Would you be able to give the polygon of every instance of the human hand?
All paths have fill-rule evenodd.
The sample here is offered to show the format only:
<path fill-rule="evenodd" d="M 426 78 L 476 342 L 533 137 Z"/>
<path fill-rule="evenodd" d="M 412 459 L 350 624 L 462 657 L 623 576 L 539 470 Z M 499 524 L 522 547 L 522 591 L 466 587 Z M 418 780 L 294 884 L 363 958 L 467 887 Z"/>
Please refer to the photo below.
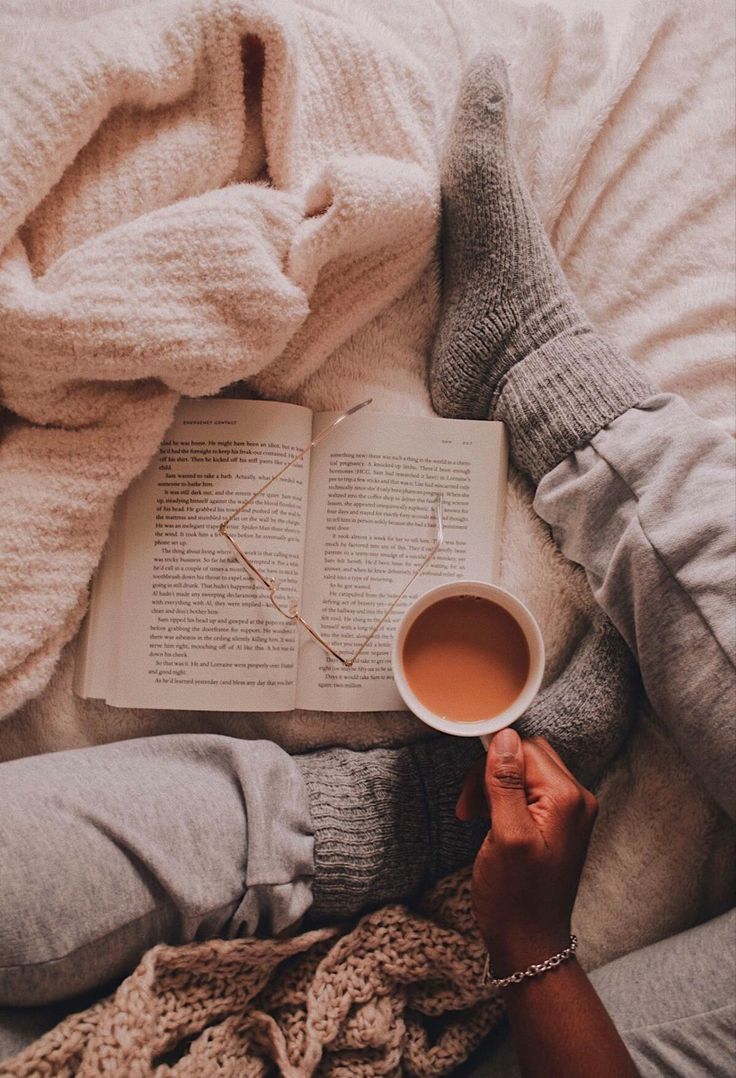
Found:
<path fill-rule="evenodd" d="M 483 769 L 477 768 L 468 774 L 456 810 L 460 819 L 470 819 L 490 807 L 492 825 L 474 863 L 472 882 L 473 910 L 492 958 L 495 975 L 503 976 L 546 958 L 568 946 L 571 914 L 597 810 L 596 798 L 580 785 L 545 739 L 538 738 L 522 742 L 518 734 L 508 727 L 493 737 Z"/>

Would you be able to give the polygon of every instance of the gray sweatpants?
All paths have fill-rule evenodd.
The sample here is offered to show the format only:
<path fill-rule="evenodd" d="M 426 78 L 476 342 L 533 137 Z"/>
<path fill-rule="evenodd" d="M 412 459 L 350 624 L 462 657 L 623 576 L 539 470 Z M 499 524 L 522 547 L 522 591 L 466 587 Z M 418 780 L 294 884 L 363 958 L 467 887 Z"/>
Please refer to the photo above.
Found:
<path fill-rule="evenodd" d="M 313 843 L 307 796 L 296 763 L 274 745 L 212 736 L 182 735 L 119 743 L 0 764 L 0 1004 L 21 1006 L 61 999 L 122 975 L 152 942 L 186 940 L 263 929 L 276 932 L 296 923 L 309 906 Z M 713 425 L 697 418 L 680 399 L 662 394 L 625 413 L 541 481 L 535 504 L 567 555 L 586 567 L 596 596 L 638 656 L 649 698 L 712 794 L 736 817 L 734 727 L 733 520 L 736 515 L 732 443 Z M 684 950 L 683 962 L 729 973 L 726 980 L 710 977 L 716 994 L 733 978 L 736 963 L 723 947 L 723 926 L 716 923 L 624 960 L 626 975 L 610 975 L 611 992 L 603 997 L 615 1017 L 617 994 L 630 1003 L 624 980 L 656 966 L 660 971 L 658 1001 L 676 1025 L 703 1009 L 702 998 L 672 973 L 668 956 Z M 731 1074 L 721 1038 L 713 1035 L 692 1048 L 708 1074 Z M 39 1031 L 32 1012 L 7 1012 L 0 1020 L 0 1059 L 6 1023 L 6 1053 L 18 1047 L 12 1028 Z M 733 1021 L 735 1007 L 729 992 L 710 1008 Z M 651 1071 L 645 1073 L 698 1074 L 696 1069 Z"/>
<path fill-rule="evenodd" d="M 732 819 L 736 819 L 736 481 L 736 450 L 733 440 L 712 423 L 697 418 L 681 398 L 662 393 L 621 415 L 584 447 L 568 457 L 540 481 L 533 508 L 550 525 L 562 553 L 585 568 L 595 596 L 636 655 L 647 694 L 655 710 L 706 787 Z"/>
<path fill-rule="evenodd" d="M 0 1005 L 42 1004 L 73 996 L 129 972 L 146 949 L 158 942 L 181 942 L 265 931 L 278 934 L 298 920 L 311 903 L 313 844 L 306 791 L 296 762 L 270 741 L 249 742 L 213 735 L 170 735 L 15 760 L 0 766 Z"/>

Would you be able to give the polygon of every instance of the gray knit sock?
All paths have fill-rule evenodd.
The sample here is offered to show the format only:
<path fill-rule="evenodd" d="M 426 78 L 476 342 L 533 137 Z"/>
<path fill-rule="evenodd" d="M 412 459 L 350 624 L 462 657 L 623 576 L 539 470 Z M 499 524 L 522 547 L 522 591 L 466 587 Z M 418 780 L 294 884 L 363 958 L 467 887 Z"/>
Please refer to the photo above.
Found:
<path fill-rule="evenodd" d="M 635 718 L 640 692 L 638 669 L 632 653 L 602 610 L 593 610 L 589 624 L 579 626 L 580 636 L 571 652 L 566 668 L 558 677 L 543 688 L 525 714 L 514 726 L 523 737 L 545 736 L 576 777 L 586 786 L 595 786 L 625 743 Z"/>
<path fill-rule="evenodd" d="M 310 925 L 352 916 L 365 908 L 391 902 L 407 900 L 438 879 L 472 862 L 487 830 L 482 821 L 464 823 L 457 820 L 454 809 L 466 772 L 484 752 L 477 738 L 456 738 L 443 735 L 399 749 L 377 749 L 366 752 L 332 749 L 295 757 L 306 781 L 315 836 L 314 902 L 307 917 Z"/>
<path fill-rule="evenodd" d="M 540 222 L 518 168 L 508 130 L 509 89 L 503 61 L 495 55 L 477 56 L 464 77 L 443 173 L 443 310 L 431 358 L 430 387 L 434 405 L 439 414 L 461 418 L 500 418 L 508 425 L 514 462 L 536 480 L 610 421 L 653 391 L 628 362 L 594 331 L 570 290 Z"/>

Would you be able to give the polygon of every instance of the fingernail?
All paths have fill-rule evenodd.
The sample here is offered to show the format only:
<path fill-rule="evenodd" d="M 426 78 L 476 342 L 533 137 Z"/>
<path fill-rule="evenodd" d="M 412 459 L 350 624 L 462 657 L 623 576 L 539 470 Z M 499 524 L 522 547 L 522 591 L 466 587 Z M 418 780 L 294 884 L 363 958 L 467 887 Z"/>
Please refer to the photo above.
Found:
<path fill-rule="evenodd" d="M 504 728 L 496 734 L 491 743 L 494 752 L 504 758 L 512 758 L 518 755 L 521 743 L 519 735 L 512 728 Z"/>

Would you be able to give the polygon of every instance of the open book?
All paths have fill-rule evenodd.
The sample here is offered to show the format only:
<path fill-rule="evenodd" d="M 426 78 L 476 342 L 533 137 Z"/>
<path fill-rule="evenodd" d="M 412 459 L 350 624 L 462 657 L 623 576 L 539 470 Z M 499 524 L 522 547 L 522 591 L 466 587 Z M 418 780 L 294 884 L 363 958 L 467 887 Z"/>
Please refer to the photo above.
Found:
<path fill-rule="evenodd" d="M 183 401 L 154 461 L 121 499 L 103 560 L 96 576 L 75 675 L 75 690 L 82 696 L 104 699 L 113 706 L 236 711 L 310 709 L 337 711 L 403 709 L 391 672 L 390 652 L 394 632 L 404 610 L 416 596 L 438 584 L 463 577 L 492 581 L 497 569 L 507 458 L 503 424 L 387 415 L 368 407 L 348 418 L 228 526 L 243 552 L 266 574 L 279 580 L 279 596 L 286 606 L 298 600 L 303 616 L 343 655 L 355 650 L 423 561 L 435 541 L 435 504 L 442 494 L 445 542 L 352 667 L 346 668 L 271 606 L 267 590 L 254 580 L 217 527 L 334 419 L 335 413 L 315 414 L 301 406 L 262 401 L 210 399 Z"/>

